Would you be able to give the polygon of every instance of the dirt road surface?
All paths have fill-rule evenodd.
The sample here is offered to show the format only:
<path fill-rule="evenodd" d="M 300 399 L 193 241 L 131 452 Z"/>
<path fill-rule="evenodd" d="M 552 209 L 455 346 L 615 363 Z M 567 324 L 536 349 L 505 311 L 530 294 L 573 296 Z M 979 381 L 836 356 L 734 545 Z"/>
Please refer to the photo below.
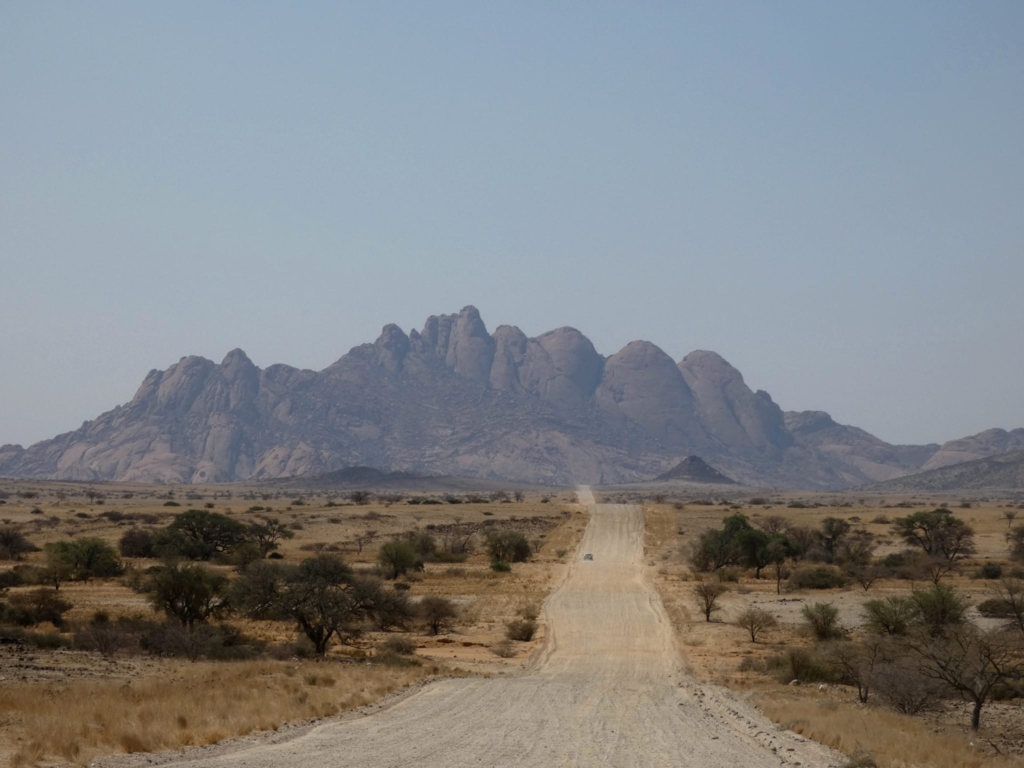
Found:
<path fill-rule="evenodd" d="M 777 726 L 724 690 L 700 684 L 686 672 L 659 597 L 643 575 L 643 515 L 638 507 L 621 505 L 594 505 L 588 488 L 580 488 L 580 500 L 591 505 L 591 519 L 567 577 L 546 601 L 544 612 L 549 634 L 544 649 L 525 675 L 506 678 L 440 680 L 372 715 L 324 724 L 283 743 L 250 742 L 187 752 L 172 763 L 193 768 L 298 768 L 344 766 L 372 768 L 516 766 L 532 768 L 559 766 L 692 766 L 701 768 L 803 766 L 839 766 L 840 755 Z M 119 758 L 116 764 L 125 766 L 131 758 Z"/>

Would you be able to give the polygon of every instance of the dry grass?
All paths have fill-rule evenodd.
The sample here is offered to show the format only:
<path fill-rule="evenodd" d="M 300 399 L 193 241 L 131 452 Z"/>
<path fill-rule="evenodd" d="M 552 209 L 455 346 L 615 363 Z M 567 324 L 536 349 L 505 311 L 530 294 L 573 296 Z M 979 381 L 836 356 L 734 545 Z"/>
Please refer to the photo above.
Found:
<path fill-rule="evenodd" d="M 8 762 L 12 767 L 36 765 L 54 758 L 82 766 L 99 755 L 120 752 L 154 751 L 210 744 L 262 730 L 275 730 L 284 723 L 329 716 L 368 704 L 439 671 L 437 667 L 401 667 L 264 661 L 231 663 L 199 663 L 179 670 L 172 676 L 156 676 L 129 683 L 85 681 L 67 685 L 7 684 L 0 690 L 0 718 L 14 724 L 20 744 Z"/>
<path fill-rule="evenodd" d="M 778 694 L 762 694 L 755 698 L 756 705 L 767 715 L 785 728 L 813 739 L 846 754 L 853 754 L 859 747 L 872 753 L 879 768 L 906 768 L 913 766 L 925 768 L 1019 768 L 1020 762 L 986 755 L 972 748 L 963 736 L 936 734 L 923 719 L 902 715 L 885 709 L 845 704 L 830 700 L 823 701 Z"/>

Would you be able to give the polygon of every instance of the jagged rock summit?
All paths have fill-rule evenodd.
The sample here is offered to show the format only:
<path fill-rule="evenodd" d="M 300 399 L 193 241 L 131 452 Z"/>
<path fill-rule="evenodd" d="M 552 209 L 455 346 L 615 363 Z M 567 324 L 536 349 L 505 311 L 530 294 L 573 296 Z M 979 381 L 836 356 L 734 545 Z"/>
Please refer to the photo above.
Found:
<path fill-rule="evenodd" d="M 478 310 L 470 305 L 456 314 L 430 316 L 419 331 L 386 324 L 376 342 L 359 345 L 320 372 L 277 364 L 261 370 L 239 349 L 229 352 L 220 364 L 200 357 L 184 357 L 165 371 L 150 371 L 132 399 L 69 432 L 26 448 L 12 445 L 0 446 L 0 476 L 183 483 L 230 481 L 316 475 L 356 466 L 411 473 L 488 478 L 544 483 L 607 483 L 637 481 L 664 472 L 685 456 L 699 453 L 740 483 L 833 489 L 889 479 L 919 471 L 926 462 L 1012 450 L 1024 431 L 987 433 L 946 446 L 892 446 L 856 428 L 839 425 L 823 412 L 783 412 L 766 392 L 751 390 L 738 370 L 713 351 L 696 351 L 677 363 L 650 341 L 634 341 L 606 359 L 580 330 L 565 326 L 531 338 L 515 326 L 501 326 L 490 334 Z"/>
<path fill-rule="evenodd" d="M 681 481 L 712 484 L 736 484 L 734 480 L 728 477 L 710 465 L 699 456 L 693 455 L 685 458 L 670 470 L 654 478 L 653 482 Z"/>

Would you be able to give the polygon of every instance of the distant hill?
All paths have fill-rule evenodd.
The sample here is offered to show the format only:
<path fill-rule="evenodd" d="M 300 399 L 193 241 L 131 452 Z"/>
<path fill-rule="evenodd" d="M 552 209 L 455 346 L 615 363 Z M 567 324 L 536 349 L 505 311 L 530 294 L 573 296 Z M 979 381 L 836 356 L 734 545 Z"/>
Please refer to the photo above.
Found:
<path fill-rule="evenodd" d="M 990 429 L 971 436 L 949 441 L 941 446 L 920 468 L 924 471 L 931 470 L 1007 453 L 1024 450 L 1024 427 L 1007 431 L 1002 429 Z"/>
<path fill-rule="evenodd" d="M 913 492 L 969 490 L 1024 490 L 1024 449 L 989 457 L 947 466 L 887 481 L 869 486 L 866 490 Z"/>
<path fill-rule="evenodd" d="M 736 484 L 734 480 L 728 477 L 704 461 L 701 457 L 693 455 L 685 458 L 671 469 L 654 478 L 652 482 L 685 481 L 712 484 Z"/>

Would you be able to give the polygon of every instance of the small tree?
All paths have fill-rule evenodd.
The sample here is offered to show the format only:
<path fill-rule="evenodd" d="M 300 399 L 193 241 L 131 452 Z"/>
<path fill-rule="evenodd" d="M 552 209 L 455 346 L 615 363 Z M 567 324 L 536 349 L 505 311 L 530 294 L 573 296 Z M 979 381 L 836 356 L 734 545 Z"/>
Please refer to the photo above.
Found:
<path fill-rule="evenodd" d="M 838 609 L 830 603 L 818 603 L 811 606 L 803 606 L 802 614 L 806 624 L 816 639 L 821 640 L 829 640 L 843 637 L 845 632 L 839 623 Z"/>
<path fill-rule="evenodd" d="M 524 494 L 521 490 L 517 490 L 512 493 L 514 498 L 517 503 L 522 503 L 524 499 Z"/>
<path fill-rule="evenodd" d="M 450 626 L 451 620 L 457 617 L 458 612 L 454 603 L 444 597 L 428 595 L 422 598 L 419 605 L 419 611 L 429 630 L 432 635 L 438 635 L 443 627 Z"/>
<path fill-rule="evenodd" d="M 364 547 L 370 544 L 376 538 L 378 534 L 377 530 L 367 530 L 357 535 L 355 540 L 358 552 L 361 554 Z"/>
<path fill-rule="evenodd" d="M 884 573 L 883 569 L 872 565 L 863 565 L 852 568 L 849 572 L 853 579 L 862 587 L 865 592 L 869 591 L 873 585 Z"/>
<path fill-rule="evenodd" d="M 876 547 L 873 534 L 866 530 L 862 529 L 852 532 L 842 539 L 837 548 L 836 558 L 848 567 L 865 569 L 869 567 Z"/>
<path fill-rule="evenodd" d="M 770 515 L 760 519 L 759 525 L 762 530 L 770 535 L 785 534 L 789 526 L 788 522 L 784 517 L 777 515 Z"/>
<path fill-rule="evenodd" d="M 1007 522 L 1008 531 L 1012 529 L 1012 525 L 1018 514 L 1017 510 L 1013 509 L 1004 510 L 1003 515 Z"/>
<path fill-rule="evenodd" d="M 378 561 L 385 570 L 389 578 L 393 580 L 406 573 L 414 567 L 417 561 L 415 551 L 407 541 L 395 540 L 383 544 L 378 555 Z"/>
<path fill-rule="evenodd" d="M 752 642 L 757 642 L 757 635 L 764 631 L 777 625 L 777 621 L 773 615 L 762 609 L 754 608 L 749 608 L 740 615 L 736 622 L 738 626 L 744 629 L 750 634 Z"/>
<path fill-rule="evenodd" d="M 881 636 L 869 636 L 862 642 L 853 642 L 842 640 L 827 643 L 824 652 L 825 660 L 835 673 L 837 678 L 844 683 L 856 686 L 858 693 L 858 698 L 861 703 L 867 703 L 875 678 L 876 668 L 889 659 L 889 645 Z"/>
<path fill-rule="evenodd" d="M 1024 641 L 1017 634 L 1001 631 L 984 632 L 972 625 L 962 625 L 938 637 L 919 639 L 910 643 L 909 647 L 918 659 L 920 672 L 925 676 L 943 684 L 973 705 L 971 727 L 976 731 L 980 726 L 980 716 L 984 705 L 998 684 L 1024 676 Z"/>
<path fill-rule="evenodd" d="M 693 588 L 693 594 L 698 608 L 705 617 L 706 622 L 710 622 L 713 614 L 721 610 L 718 601 L 728 590 L 727 586 L 716 580 L 707 579 L 698 582 Z"/>
<path fill-rule="evenodd" d="M 227 607 L 227 579 L 202 566 L 176 563 L 166 566 L 152 576 L 153 591 L 150 599 L 155 610 L 162 610 L 170 617 L 176 619 L 191 632 L 197 623 L 201 623 L 226 611 Z"/>
<path fill-rule="evenodd" d="M 354 504 L 361 506 L 366 504 L 371 500 L 372 496 L 370 492 L 363 490 L 354 490 L 348 494 L 350 499 Z"/>

